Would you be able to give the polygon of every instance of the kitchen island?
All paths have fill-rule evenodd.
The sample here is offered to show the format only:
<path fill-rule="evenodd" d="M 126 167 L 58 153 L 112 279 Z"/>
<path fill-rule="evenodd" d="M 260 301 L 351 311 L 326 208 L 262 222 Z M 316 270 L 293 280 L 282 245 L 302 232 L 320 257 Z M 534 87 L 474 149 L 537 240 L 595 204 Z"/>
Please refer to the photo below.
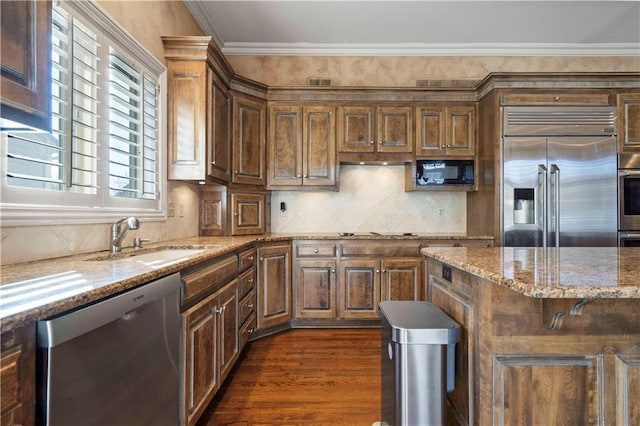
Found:
<path fill-rule="evenodd" d="M 462 337 L 456 351 L 456 389 L 449 397 L 449 421 L 455 424 L 525 424 L 530 425 L 563 424 L 640 424 L 640 286 L 640 250 L 632 248 L 496 248 L 426 248 L 421 251 L 427 258 L 427 299 L 438 306 L 462 326 Z"/>

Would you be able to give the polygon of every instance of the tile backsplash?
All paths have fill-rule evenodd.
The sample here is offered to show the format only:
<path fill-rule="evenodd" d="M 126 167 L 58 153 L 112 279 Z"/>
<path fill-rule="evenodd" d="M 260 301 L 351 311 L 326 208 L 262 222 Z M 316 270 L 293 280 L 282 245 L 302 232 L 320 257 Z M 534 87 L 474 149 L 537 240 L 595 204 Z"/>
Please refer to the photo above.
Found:
<path fill-rule="evenodd" d="M 426 191 L 404 192 L 404 166 L 352 166 L 340 165 L 340 192 L 273 191 L 272 196 L 271 229 L 274 233 L 319 232 L 369 232 L 466 233 L 466 193 L 450 191 Z M 285 202 L 286 208 L 285 216 L 280 215 L 280 202 Z"/>

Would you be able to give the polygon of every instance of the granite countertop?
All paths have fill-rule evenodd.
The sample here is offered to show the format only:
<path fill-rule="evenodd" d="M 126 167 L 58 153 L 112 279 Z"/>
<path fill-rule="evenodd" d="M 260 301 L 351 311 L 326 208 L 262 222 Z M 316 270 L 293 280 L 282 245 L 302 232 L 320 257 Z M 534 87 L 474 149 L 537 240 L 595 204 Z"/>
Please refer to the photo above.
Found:
<path fill-rule="evenodd" d="M 480 249 L 479 248 L 425 248 L 420 251 L 427 256 L 469 273 L 509 288 L 526 296 L 538 298 L 640 298 L 640 249 L 628 247 L 582 247 L 578 248 L 562 247 L 557 249 L 497 247 Z"/>
<path fill-rule="evenodd" d="M 403 235 L 399 233 L 376 235 L 368 233 L 356 233 L 352 236 L 341 236 L 337 233 L 317 234 L 270 234 L 236 237 L 193 237 L 151 244 L 141 249 L 126 248 L 114 256 L 107 251 L 4 266 L 0 267 L 0 327 L 3 332 L 24 324 L 53 316 L 83 306 L 181 270 L 212 258 L 250 246 L 256 242 L 266 242 L 289 241 L 293 239 L 370 240 L 388 239 L 392 240 L 457 239 L 493 239 L 486 236 L 469 236 L 458 234 L 421 234 Z M 199 253 L 172 260 L 152 264 L 136 261 L 136 254 L 158 251 L 165 248 L 178 249 L 202 249 Z"/>

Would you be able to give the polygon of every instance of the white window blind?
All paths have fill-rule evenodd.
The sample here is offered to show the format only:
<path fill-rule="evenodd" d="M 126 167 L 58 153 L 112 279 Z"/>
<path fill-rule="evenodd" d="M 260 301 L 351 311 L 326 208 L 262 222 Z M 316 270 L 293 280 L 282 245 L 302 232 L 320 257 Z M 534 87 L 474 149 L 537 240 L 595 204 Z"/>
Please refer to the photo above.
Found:
<path fill-rule="evenodd" d="M 86 221 L 89 216 L 117 217 L 126 213 L 158 215 L 164 213 L 161 202 L 162 180 L 162 133 L 161 126 L 165 67 L 114 23 L 94 2 L 62 2 L 53 4 L 52 21 L 52 129 L 52 133 L 20 132 L 0 134 L 1 150 L 6 159 L 2 184 L 0 213 L 5 224 L 7 219 L 27 217 L 36 211 L 43 217 L 50 210 L 55 217 L 55 205 L 65 211 L 85 211 L 75 216 Z"/>

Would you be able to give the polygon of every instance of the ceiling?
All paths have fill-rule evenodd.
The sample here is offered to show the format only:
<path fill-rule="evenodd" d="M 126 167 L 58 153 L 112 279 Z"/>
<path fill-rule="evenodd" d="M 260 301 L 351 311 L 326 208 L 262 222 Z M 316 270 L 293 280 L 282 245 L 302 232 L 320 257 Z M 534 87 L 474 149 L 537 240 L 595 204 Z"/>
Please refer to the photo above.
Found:
<path fill-rule="evenodd" d="M 557 55 L 640 56 L 640 1 L 489 1 L 483 0 L 457 1 L 212 1 L 183 0 L 206 35 L 213 36 L 225 54 L 248 55 L 406 55 L 447 56 L 451 55 L 510 56 Z"/>

